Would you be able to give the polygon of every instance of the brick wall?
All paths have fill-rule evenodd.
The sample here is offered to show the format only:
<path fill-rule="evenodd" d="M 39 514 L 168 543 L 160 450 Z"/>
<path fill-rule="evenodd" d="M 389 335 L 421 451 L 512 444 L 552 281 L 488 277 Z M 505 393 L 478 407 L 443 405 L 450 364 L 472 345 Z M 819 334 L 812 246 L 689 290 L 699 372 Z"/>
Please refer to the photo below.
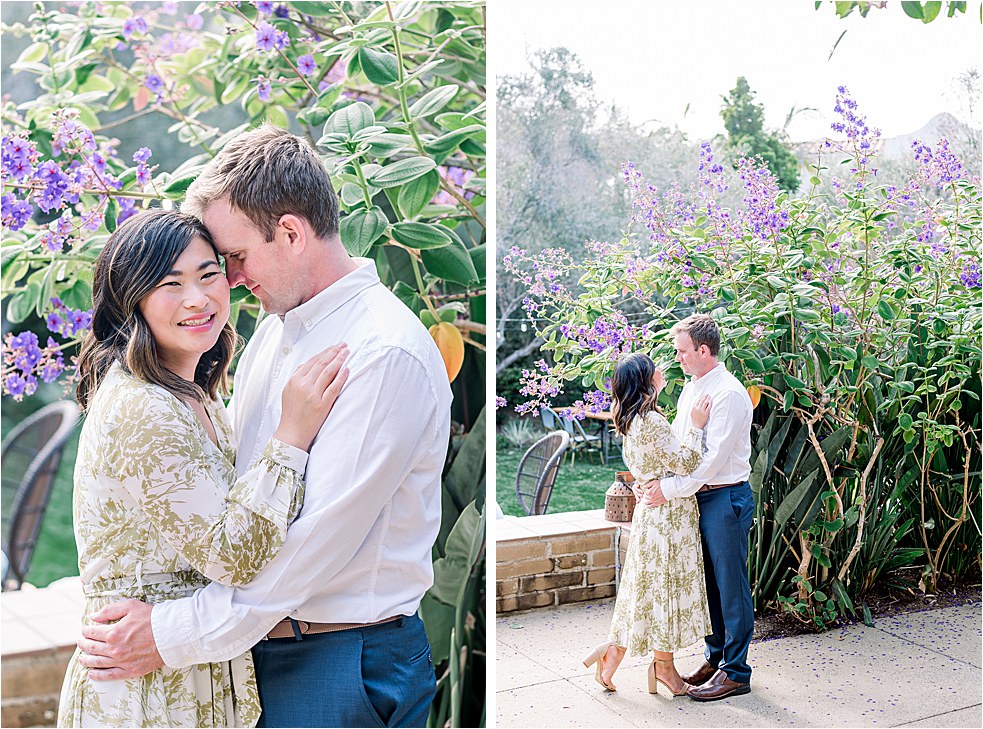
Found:
<path fill-rule="evenodd" d="M 0 713 L 0 725 L 7 727 L 55 727 L 58 699 L 69 659 L 74 650 L 74 645 L 31 653 L 24 653 L 3 657 L 2 686 L 2 709 Z"/>
<path fill-rule="evenodd" d="M 78 638 L 84 599 L 79 577 L 60 579 L 41 590 L 27 586 L 23 590 L 3 592 L 0 599 L 3 626 L 0 654 L 2 658 L 2 678 L 0 686 L 0 727 L 55 727 L 58 699 L 68 663 Z"/>
<path fill-rule="evenodd" d="M 548 534 L 497 540 L 496 579 L 497 612 L 501 613 L 611 597 L 616 594 L 616 546 L 617 526 L 599 519 L 600 528 L 558 530 L 559 524 L 552 522 Z M 622 561 L 626 539 L 623 535 L 620 546 Z M 528 517 L 533 521 L 543 517 Z"/>

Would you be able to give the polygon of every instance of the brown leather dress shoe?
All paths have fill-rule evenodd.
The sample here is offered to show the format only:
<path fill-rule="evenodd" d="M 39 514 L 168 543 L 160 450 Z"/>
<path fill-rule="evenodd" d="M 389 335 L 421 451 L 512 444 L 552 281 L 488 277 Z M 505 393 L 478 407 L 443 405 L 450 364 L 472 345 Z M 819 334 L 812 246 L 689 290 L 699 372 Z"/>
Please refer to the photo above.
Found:
<path fill-rule="evenodd" d="M 744 694 L 750 693 L 750 685 L 746 683 L 740 683 L 731 680 L 724 671 L 718 670 L 706 684 L 698 687 L 691 687 L 688 691 L 688 695 L 693 699 L 699 701 L 713 701 Z"/>
<path fill-rule="evenodd" d="M 695 671 L 688 675 L 681 675 L 682 680 L 692 686 L 700 686 L 706 683 L 717 671 L 717 667 L 712 665 L 706 661 Z"/>

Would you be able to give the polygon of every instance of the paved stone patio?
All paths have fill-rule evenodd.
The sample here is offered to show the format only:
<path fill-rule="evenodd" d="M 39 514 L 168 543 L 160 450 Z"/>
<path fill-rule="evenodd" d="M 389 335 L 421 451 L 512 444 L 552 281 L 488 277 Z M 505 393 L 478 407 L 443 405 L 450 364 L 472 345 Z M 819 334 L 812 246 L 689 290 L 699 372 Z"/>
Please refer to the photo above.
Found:
<path fill-rule="evenodd" d="M 508 614 L 497 618 L 497 658 L 496 714 L 498 727 L 813 727 L 983 727 L 981 652 L 981 607 L 979 603 L 879 619 L 873 628 L 858 624 L 819 635 L 806 635 L 756 642 L 751 645 L 752 694 L 710 704 L 646 693 L 646 657 L 626 657 L 614 679 L 619 691 L 607 694 L 580 661 L 593 646 L 605 639 L 614 603 L 613 599 Z M 702 662 L 702 644 L 676 654 L 680 672 L 692 670 Z"/>

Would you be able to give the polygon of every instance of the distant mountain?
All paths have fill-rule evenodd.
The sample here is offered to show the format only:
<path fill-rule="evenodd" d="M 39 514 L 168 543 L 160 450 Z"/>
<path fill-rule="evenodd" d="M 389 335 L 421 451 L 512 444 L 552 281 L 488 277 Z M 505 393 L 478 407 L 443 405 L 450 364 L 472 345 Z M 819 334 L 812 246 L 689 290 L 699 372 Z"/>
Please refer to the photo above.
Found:
<path fill-rule="evenodd" d="M 915 139 L 933 146 L 943 137 L 952 139 L 974 134 L 974 130 L 946 111 L 935 115 L 920 129 L 914 132 L 889 138 L 882 138 L 876 146 L 876 151 L 881 159 L 902 159 L 911 155 L 911 144 Z M 809 159 L 824 140 L 816 140 L 794 144 L 794 150 L 801 159 Z M 976 136 L 981 133 L 977 129 Z"/>

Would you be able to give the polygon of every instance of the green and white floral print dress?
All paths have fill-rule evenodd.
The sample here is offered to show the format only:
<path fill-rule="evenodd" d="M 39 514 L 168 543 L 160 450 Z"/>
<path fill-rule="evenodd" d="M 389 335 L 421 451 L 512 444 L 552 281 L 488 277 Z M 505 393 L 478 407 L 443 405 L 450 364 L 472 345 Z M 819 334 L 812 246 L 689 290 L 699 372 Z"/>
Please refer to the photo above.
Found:
<path fill-rule="evenodd" d="M 693 644 L 712 632 L 707 602 L 697 500 L 695 496 L 673 499 L 658 507 L 636 506 L 609 637 L 634 656 L 656 651 L 674 652 Z M 655 411 L 633 420 L 624 439 L 624 460 L 637 482 L 642 483 L 673 473 L 687 476 L 699 466 L 702 456 L 702 431 L 691 426 L 681 443 L 664 417 Z"/>
<path fill-rule="evenodd" d="M 213 580 L 236 586 L 250 581 L 283 545 L 288 524 L 296 517 L 303 503 L 306 453 L 273 439 L 249 472 L 237 481 L 234 464 L 236 450 L 229 417 L 220 400 L 205 404 L 219 441 L 216 448 L 190 407 L 166 390 L 129 374 L 114 364 L 93 399 L 81 433 L 75 470 L 74 517 L 80 572 L 86 598 L 83 621 L 108 604 L 129 597 L 153 603 L 186 596 Z M 69 664 L 59 703 L 58 726 L 141 727 L 200 727 L 255 726 L 261 712 L 251 653 L 228 661 L 175 669 L 165 667 L 138 679 L 100 682 L 90 681 L 75 652 Z"/>

